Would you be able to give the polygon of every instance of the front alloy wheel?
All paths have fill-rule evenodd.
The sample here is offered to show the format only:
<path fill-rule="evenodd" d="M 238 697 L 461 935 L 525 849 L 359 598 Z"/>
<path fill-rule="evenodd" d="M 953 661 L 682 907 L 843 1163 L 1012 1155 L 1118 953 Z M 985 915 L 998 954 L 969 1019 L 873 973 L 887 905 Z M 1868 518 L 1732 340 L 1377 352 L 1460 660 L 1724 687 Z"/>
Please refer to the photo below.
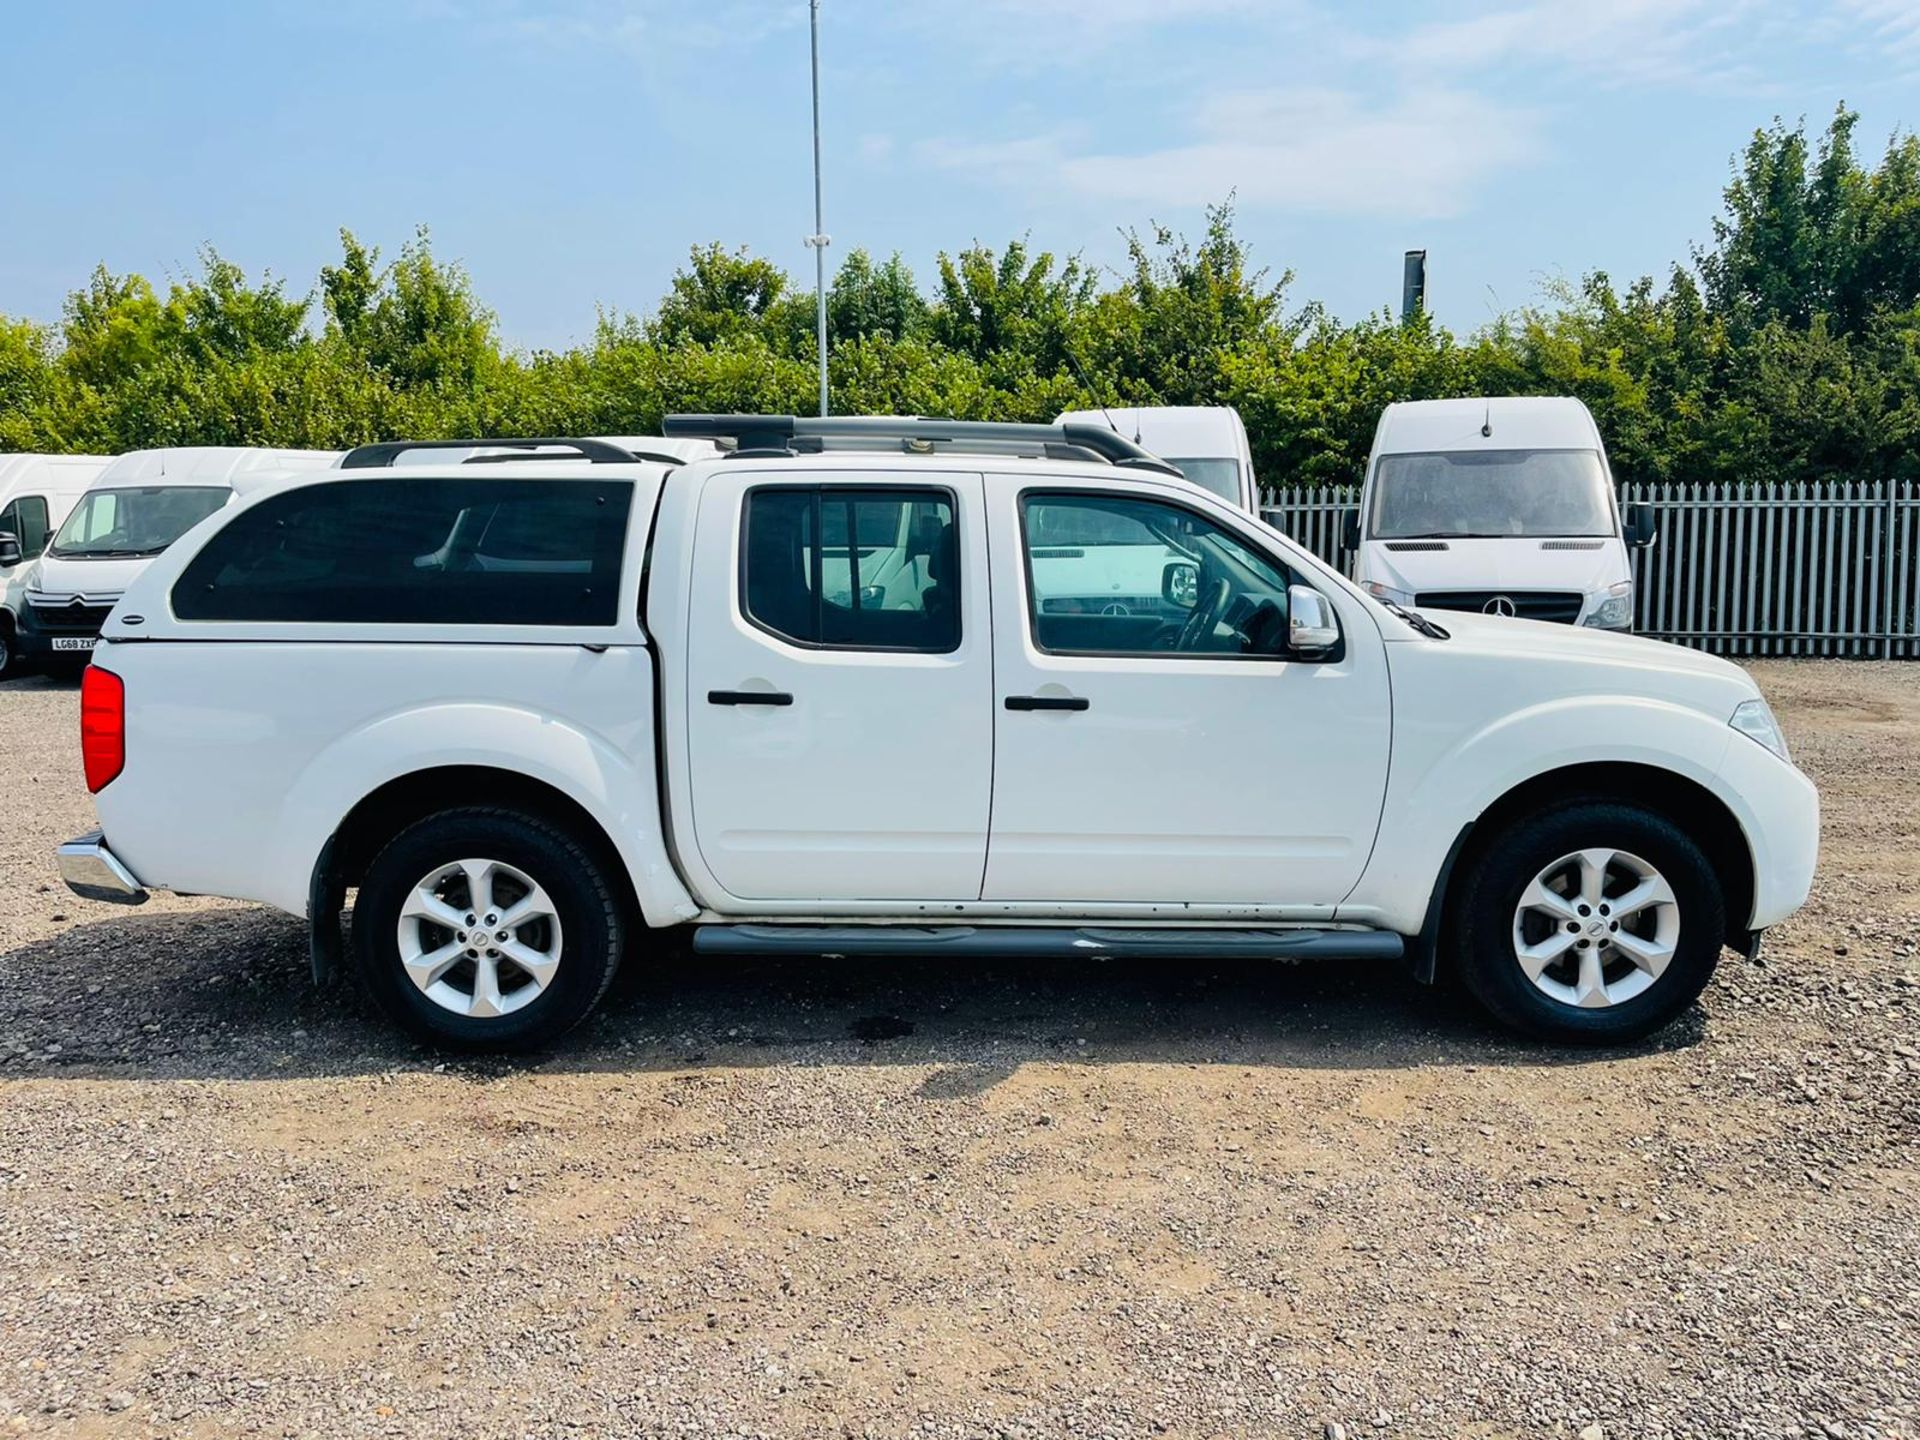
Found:
<path fill-rule="evenodd" d="M 1530 982 L 1549 998 L 1564 1004 L 1592 1009 L 1621 1004 L 1642 995 L 1660 979 L 1674 955 L 1680 929 L 1680 909 L 1672 888 L 1653 865 L 1629 852 L 1594 847 L 1560 857 L 1541 870 L 1523 893 L 1513 915 L 1514 955 Z"/>
<path fill-rule="evenodd" d="M 1698 843 L 1667 816 L 1633 804 L 1597 799 L 1573 799 L 1481 837 L 1463 859 L 1459 885 L 1448 898 L 1448 944 L 1441 963 L 1455 965 L 1468 989 L 1498 1020 L 1542 1038 L 1582 1043 L 1624 1043 L 1661 1029 L 1694 1002 L 1711 978 L 1727 930 L 1720 879 Z"/>

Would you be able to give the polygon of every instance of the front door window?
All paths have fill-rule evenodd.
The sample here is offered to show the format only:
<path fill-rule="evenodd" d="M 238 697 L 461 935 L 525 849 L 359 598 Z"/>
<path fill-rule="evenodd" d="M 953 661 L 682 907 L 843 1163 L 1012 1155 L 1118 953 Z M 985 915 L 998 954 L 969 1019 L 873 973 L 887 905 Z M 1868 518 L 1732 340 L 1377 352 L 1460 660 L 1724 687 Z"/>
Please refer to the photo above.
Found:
<path fill-rule="evenodd" d="M 1028 580 L 1029 625 L 1035 646 L 1051 654 L 1277 658 L 1286 653 L 1288 574 L 1199 512 L 1171 503 L 1090 492 L 1028 493 L 1022 500 L 1022 536 Z"/>

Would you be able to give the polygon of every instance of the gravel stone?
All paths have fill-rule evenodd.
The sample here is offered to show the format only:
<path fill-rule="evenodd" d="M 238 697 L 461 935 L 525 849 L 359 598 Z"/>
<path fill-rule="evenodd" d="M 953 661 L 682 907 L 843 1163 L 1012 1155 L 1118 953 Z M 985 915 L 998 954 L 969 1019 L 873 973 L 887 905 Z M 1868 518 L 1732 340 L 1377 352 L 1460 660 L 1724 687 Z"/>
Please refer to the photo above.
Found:
<path fill-rule="evenodd" d="M 0 1433 L 122 1436 L 634 1437 L 1509 1436 L 1875 1440 L 1920 1438 L 1920 666 L 1810 661 L 1753 665 L 1824 800 L 1824 854 L 1812 901 L 1751 961 L 1729 954 L 1699 1007 L 1649 1043 L 1608 1052 L 1541 1047 L 1495 1031 L 1450 990 L 1418 987 L 1392 967 L 1000 963 L 970 969 L 877 961 L 699 964 L 668 945 L 636 953 L 600 1015 L 549 1056 L 514 1062 L 447 1057 L 400 1038 L 349 987 L 313 989 L 301 922 L 257 907 L 163 895 L 134 912 L 72 898 L 53 875 L 52 846 L 95 822 L 78 770 L 76 687 L 37 679 L 0 686 L 0 1247 Z"/>

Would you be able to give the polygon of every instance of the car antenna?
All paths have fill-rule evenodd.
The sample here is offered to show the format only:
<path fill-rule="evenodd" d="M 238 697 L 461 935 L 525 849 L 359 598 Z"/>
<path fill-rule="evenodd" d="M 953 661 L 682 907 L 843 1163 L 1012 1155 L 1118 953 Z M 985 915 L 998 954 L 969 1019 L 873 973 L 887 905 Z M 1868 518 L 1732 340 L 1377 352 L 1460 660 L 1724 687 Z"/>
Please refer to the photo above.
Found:
<path fill-rule="evenodd" d="M 1076 378 L 1084 389 L 1094 398 L 1111 430 L 1117 435 L 1121 433 L 1097 390 L 1092 386 L 1070 349 L 1063 348 L 1063 353 Z"/>
<path fill-rule="evenodd" d="M 1485 404 L 1485 417 L 1480 432 L 1484 438 L 1491 438 L 1493 431 L 1491 419 L 1490 399 Z"/>

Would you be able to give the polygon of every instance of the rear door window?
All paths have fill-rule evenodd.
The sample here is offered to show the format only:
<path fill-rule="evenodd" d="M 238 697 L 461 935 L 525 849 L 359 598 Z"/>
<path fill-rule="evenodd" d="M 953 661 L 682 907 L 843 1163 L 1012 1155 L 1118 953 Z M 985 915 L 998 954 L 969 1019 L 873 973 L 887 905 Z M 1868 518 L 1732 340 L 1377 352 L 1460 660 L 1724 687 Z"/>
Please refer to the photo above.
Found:
<path fill-rule="evenodd" d="M 952 492 L 930 488 L 762 487 L 747 493 L 743 523 L 741 606 L 756 626 L 802 646 L 946 653 L 957 649 L 961 635 L 957 536 Z"/>
<path fill-rule="evenodd" d="M 246 510 L 209 540 L 174 585 L 174 613 L 181 620 L 367 624 L 601 626 L 615 624 L 632 485 L 618 480 L 457 478 L 346 480 L 292 489 Z"/>

